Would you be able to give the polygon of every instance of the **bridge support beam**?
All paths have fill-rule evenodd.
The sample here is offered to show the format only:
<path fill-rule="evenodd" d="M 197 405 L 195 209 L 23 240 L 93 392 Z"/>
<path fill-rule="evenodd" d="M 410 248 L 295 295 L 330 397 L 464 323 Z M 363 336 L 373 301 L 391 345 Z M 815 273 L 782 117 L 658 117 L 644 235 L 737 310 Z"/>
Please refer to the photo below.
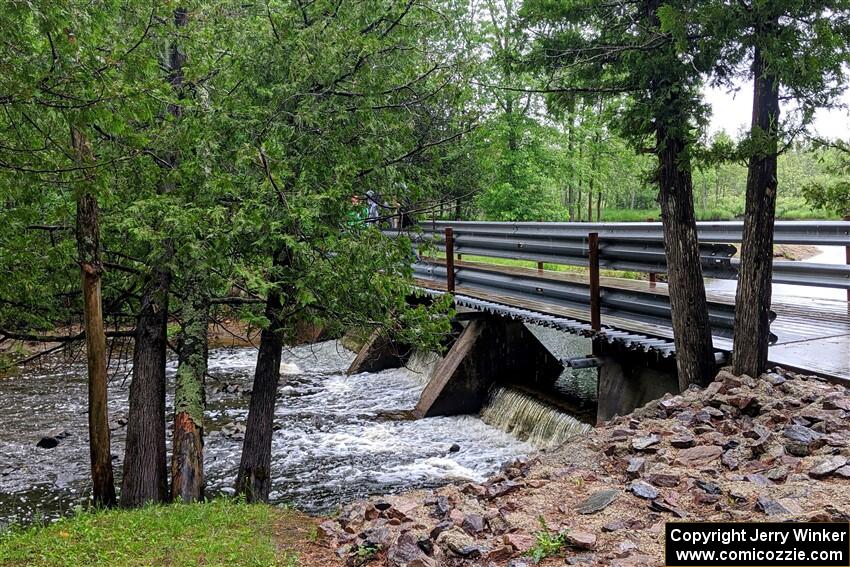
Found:
<path fill-rule="evenodd" d="M 603 362 L 599 368 L 597 421 L 599 425 L 617 415 L 625 415 L 653 400 L 659 399 L 667 393 L 679 393 L 675 359 L 671 358 L 666 359 L 657 354 L 631 351 L 599 340 L 594 340 L 594 354 Z"/>
<path fill-rule="evenodd" d="M 473 414 L 479 411 L 487 398 L 490 387 L 495 383 L 513 383 L 522 384 L 532 388 L 551 384 L 563 370 L 561 364 L 521 322 L 502 318 L 474 319 L 468 323 L 452 347 L 437 367 L 430 381 L 424 390 L 414 411 L 417 418 L 444 415 Z"/>
<path fill-rule="evenodd" d="M 366 372 L 376 372 L 390 368 L 399 368 L 405 364 L 410 353 L 410 348 L 393 341 L 380 332 L 377 328 L 371 335 L 359 352 L 347 371 L 348 375 Z"/>

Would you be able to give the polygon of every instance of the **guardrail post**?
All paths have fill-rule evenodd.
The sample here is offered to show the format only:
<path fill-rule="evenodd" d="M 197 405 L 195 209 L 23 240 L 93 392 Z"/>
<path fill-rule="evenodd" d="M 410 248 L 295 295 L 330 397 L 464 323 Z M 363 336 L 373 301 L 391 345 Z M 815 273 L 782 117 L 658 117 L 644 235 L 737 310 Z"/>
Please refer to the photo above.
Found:
<path fill-rule="evenodd" d="M 652 272 L 650 273 L 649 274 L 649 279 L 650 287 L 656 287 L 656 273 Z M 654 218 L 647 218 L 647 222 L 654 222 Z"/>
<path fill-rule="evenodd" d="M 589 258 L 590 300 L 591 327 L 595 331 L 599 331 L 601 327 L 600 294 L 599 252 L 599 240 L 598 233 L 588 233 Z"/>
<path fill-rule="evenodd" d="M 445 229 L 445 246 L 447 278 L 447 291 L 450 293 L 454 293 L 455 289 L 454 256 L 454 243 L 453 230 L 450 226 Z"/>
<path fill-rule="evenodd" d="M 845 263 L 850 266 L 850 245 L 845 246 Z M 850 289 L 847 289 L 847 300 L 850 304 Z M 846 215 L 844 218 L 845 221 L 850 221 L 850 215 Z"/>
<path fill-rule="evenodd" d="M 540 272 L 544 271 L 544 263 L 542 262 L 537 262 L 537 270 Z"/>

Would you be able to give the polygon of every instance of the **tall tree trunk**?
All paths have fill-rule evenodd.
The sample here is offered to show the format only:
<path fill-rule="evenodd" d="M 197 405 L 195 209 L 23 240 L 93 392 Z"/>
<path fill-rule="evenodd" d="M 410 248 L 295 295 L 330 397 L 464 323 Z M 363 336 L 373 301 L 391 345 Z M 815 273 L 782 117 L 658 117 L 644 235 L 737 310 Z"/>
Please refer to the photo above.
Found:
<path fill-rule="evenodd" d="M 86 186 L 79 191 L 77 199 L 76 236 L 84 304 L 84 316 L 88 377 L 88 397 L 89 437 L 93 500 L 96 507 L 110 507 L 115 505 L 116 497 L 111 459 L 110 434 L 108 424 L 107 377 L 107 353 L 102 308 L 101 283 L 102 265 L 100 247 L 99 211 L 97 201 Z M 92 161 L 91 149 L 82 131 L 76 127 L 71 127 L 72 145 L 77 159 L 81 164 Z"/>
<path fill-rule="evenodd" d="M 588 222 L 593 221 L 593 191 L 595 183 L 595 178 L 597 174 L 598 160 L 601 137 L 602 98 L 599 97 L 598 102 L 596 130 L 594 136 L 594 140 L 593 153 L 591 157 L 591 176 L 589 181 L 588 208 Z M 597 188 L 597 199 L 601 201 L 601 188 Z"/>
<path fill-rule="evenodd" d="M 189 276 L 186 287 L 186 299 L 182 307 L 183 322 L 180 355 L 175 382 L 175 417 L 172 444 L 172 472 L 171 499 L 187 502 L 202 500 L 204 495 L 203 456 L 203 420 L 205 405 L 205 376 L 207 368 L 207 324 L 209 301 L 202 288 L 203 283 L 197 277 Z M 180 48 L 180 43 L 175 39 L 171 44 L 169 60 L 169 82 L 180 100 L 184 97 L 184 82 L 183 69 L 187 58 Z M 174 10 L 174 23 L 177 30 L 188 25 L 188 11 L 181 7 Z M 171 104 L 168 111 L 179 121 L 184 109 L 181 104 Z M 180 157 L 175 151 L 169 161 L 175 167 Z"/>
<path fill-rule="evenodd" d="M 130 405 L 127 428 L 121 496 L 121 504 L 125 507 L 135 507 L 151 502 L 164 502 L 167 498 L 167 477 L 165 435 L 165 401 L 166 379 L 165 374 L 167 333 L 168 299 L 171 277 L 170 271 L 166 269 L 156 269 L 150 278 L 143 293 L 141 309 L 137 319 L 132 380 L 130 390 Z"/>
<path fill-rule="evenodd" d="M 583 177 L 580 175 L 578 178 L 577 192 L 576 199 L 576 218 L 577 222 L 582 222 L 582 199 Z M 583 146 L 579 144 L 579 163 L 583 156 Z"/>
<path fill-rule="evenodd" d="M 165 399 L 166 381 L 165 372 L 167 337 L 168 304 L 172 275 L 168 265 L 174 257 L 173 242 L 166 240 L 163 255 L 145 287 L 137 325 L 133 375 L 130 392 L 130 407 L 128 420 L 121 502 L 124 507 L 140 506 L 149 502 L 162 502 L 168 499 L 167 459 L 165 437 Z M 185 54 L 180 50 L 178 40 L 171 41 L 166 64 L 168 71 L 167 78 L 179 99 L 183 97 L 183 67 L 186 61 Z M 185 27 L 188 22 L 187 9 L 177 7 L 173 13 L 175 29 Z M 179 162 L 179 153 L 171 150 L 163 160 L 168 171 L 175 169 Z M 177 121 L 182 116 L 181 104 L 170 103 L 167 110 Z M 159 189 L 160 193 L 168 193 L 172 188 L 171 183 L 163 182 Z"/>
<path fill-rule="evenodd" d="M 576 205 L 576 222 L 582 222 L 582 212 L 583 208 L 582 199 L 582 181 L 580 180 L 577 192 Z"/>
<path fill-rule="evenodd" d="M 715 209 L 719 208 L 720 184 L 720 171 L 719 166 L 716 170 L 715 190 L 715 194 L 714 205 Z"/>
<path fill-rule="evenodd" d="M 207 327 L 209 300 L 200 288 L 200 282 L 192 281 L 187 284 L 187 297 L 182 308 L 183 323 L 179 362 L 175 379 L 174 426 L 172 449 L 172 472 L 171 497 L 173 501 L 189 502 L 202 500 L 204 496 L 203 457 L 203 422 L 205 406 L 205 376 L 207 369 Z"/>
<path fill-rule="evenodd" d="M 656 151 L 659 161 L 657 176 L 668 273 L 668 291 L 676 352 L 678 383 L 682 391 L 692 384 L 705 386 L 712 380 L 715 370 L 713 344 L 701 266 L 696 224 L 692 172 L 685 129 L 688 122 L 687 103 L 679 98 L 686 95 L 671 88 L 668 71 L 662 69 L 652 82 L 651 89 L 661 89 L 663 112 L 669 115 L 656 117 Z M 661 25 L 657 12 L 661 4 L 660 0 L 645 0 L 644 7 L 653 26 L 660 29 Z M 678 58 L 671 54 L 671 58 L 678 64 Z"/>
<path fill-rule="evenodd" d="M 271 473 L 270 469 L 275 401 L 279 382 L 285 320 L 281 319 L 282 302 L 280 290 L 273 287 L 268 293 L 265 310 L 265 315 L 270 324 L 261 332 L 260 345 L 252 390 L 243 448 L 236 483 L 236 491 L 250 502 L 267 502 L 271 486 Z M 291 266 L 291 258 L 289 250 L 282 250 L 274 256 L 274 267 L 279 268 Z"/>
<path fill-rule="evenodd" d="M 772 292 L 773 230 L 777 192 L 777 159 L 779 107 L 778 84 L 776 78 L 768 69 L 761 49 L 756 48 L 753 65 L 754 83 L 752 134 L 762 145 L 749 159 L 742 247 L 739 278 L 736 296 L 736 311 L 732 362 L 736 373 L 757 376 L 766 370 L 768 360 L 769 320 Z"/>
<path fill-rule="evenodd" d="M 665 248 L 668 268 L 668 286 L 676 351 L 679 387 L 682 391 L 691 384 L 706 385 L 712 380 L 715 368 L 711 330 L 709 324 L 706 296 L 700 261 L 696 224 L 695 220 L 691 171 L 686 155 L 686 142 L 679 137 L 670 135 L 662 125 L 657 128 L 657 141 L 659 156 L 659 198 L 662 216 Z"/>
<path fill-rule="evenodd" d="M 569 219 L 570 222 L 574 222 L 575 218 L 574 203 L 574 192 L 575 172 L 573 169 L 573 174 L 568 181 L 566 197 L 567 201 L 566 205 L 568 209 Z M 568 114 L 568 154 L 571 161 L 573 161 L 574 141 L 575 120 L 574 111 L 574 106 L 570 106 Z"/>
<path fill-rule="evenodd" d="M 596 215 L 596 222 L 600 222 L 601 218 L 602 202 L 602 194 L 600 190 L 599 192 L 597 192 Z"/>

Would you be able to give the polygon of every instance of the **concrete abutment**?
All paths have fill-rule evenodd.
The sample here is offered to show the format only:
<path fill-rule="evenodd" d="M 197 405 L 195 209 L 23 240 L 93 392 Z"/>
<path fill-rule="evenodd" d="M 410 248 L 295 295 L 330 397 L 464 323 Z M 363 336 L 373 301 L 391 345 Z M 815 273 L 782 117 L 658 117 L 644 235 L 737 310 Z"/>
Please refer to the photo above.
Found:
<path fill-rule="evenodd" d="M 532 388 L 539 388 L 551 385 L 561 372 L 562 365 L 521 322 L 503 318 L 494 317 L 469 321 L 458 338 L 443 359 L 437 366 L 413 413 L 419 417 L 446 415 L 473 414 L 478 412 L 486 401 L 490 388 L 497 383 L 516 383 Z"/>
<path fill-rule="evenodd" d="M 596 339 L 594 343 L 594 355 L 603 362 L 598 369 L 597 400 L 597 423 L 602 423 L 617 415 L 625 415 L 653 400 L 661 399 L 666 393 L 679 393 L 675 357 L 665 358 L 654 352 L 637 352 Z"/>
<path fill-rule="evenodd" d="M 375 329 L 359 352 L 347 371 L 348 375 L 366 372 L 376 372 L 390 368 L 398 368 L 404 365 L 409 357 L 411 350 L 410 348 L 395 341 L 385 335 L 380 329 Z"/>
<path fill-rule="evenodd" d="M 529 392 L 548 392 L 563 369 L 562 364 L 521 321 L 490 315 L 478 314 L 455 323 L 457 331 L 451 335 L 450 348 L 435 366 L 412 414 L 416 418 L 479 413 L 494 385 L 518 386 Z M 602 423 L 618 415 L 625 415 L 640 407 L 669 393 L 679 393 L 675 358 L 662 356 L 656 351 L 645 352 L 630 350 L 623 346 L 596 339 L 594 343 L 592 359 L 598 368 L 596 423 Z M 349 368 L 348 373 L 374 372 L 406 365 L 414 349 L 396 342 L 376 330 L 371 335 Z M 581 418 L 593 422 L 592 413 Z"/>

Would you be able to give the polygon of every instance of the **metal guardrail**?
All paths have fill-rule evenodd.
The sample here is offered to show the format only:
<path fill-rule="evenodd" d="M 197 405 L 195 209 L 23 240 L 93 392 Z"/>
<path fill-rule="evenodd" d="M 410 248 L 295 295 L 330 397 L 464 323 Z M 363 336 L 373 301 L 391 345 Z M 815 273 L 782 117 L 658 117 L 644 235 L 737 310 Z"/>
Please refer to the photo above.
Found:
<path fill-rule="evenodd" d="M 455 267 L 455 285 L 466 289 L 536 301 L 543 301 L 547 304 L 586 311 L 591 302 L 591 283 L 561 280 L 531 273 L 514 272 L 509 274 L 500 272 L 497 266 L 488 267 L 483 265 Z M 671 327 L 670 301 L 665 294 L 603 286 L 600 290 L 600 312 L 604 315 L 628 319 L 652 325 Z M 708 306 L 712 335 L 731 338 L 734 324 L 734 304 L 709 301 Z M 413 270 L 415 278 L 443 283 L 447 280 L 447 270 L 446 265 L 422 261 L 414 264 Z M 775 335 L 771 335 L 771 343 L 776 340 Z"/>
<path fill-rule="evenodd" d="M 568 236 L 561 238 L 520 238 L 509 235 L 502 237 L 475 235 L 462 231 L 454 235 L 454 251 L 458 254 L 491 257 L 580 266 L 589 266 L 589 250 L 587 234 L 581 237 Z M 604 269 L 653 273 L 667 273 L 666 258 L 662 242 L 642 241 L 608 241 L 600 240 L 600 267 Z M 728 244 L 700 244 L 701 263 L 705 276 L 727 279 L 736 278 L 737 272 L 731 261 L 736 251 L 735 247 Z M 438 250 L 446 251 L 442 236 L 424 232 L 422 235 L 411 235 L 414 243 L 431 242 Z"/>
<path fill-rule="evenodd" d="M 667 272 L 661 223 L 520 223 L 439 221 L 422 224 L 420 234 L 411 235 L 415 243 L 432 242 L 438 249 L 445 250 L 442 240 L 446 228 L 453 228 L 455 253 L 541 262 L 588 266 L 588 232 L 598 232 L 600 240 L 600 267 L 615 270 L 635 271 L 653 274 Z M 701 263 L 705 277 L 737 280 L 739 261 L 733 258 L 736 249 L 730 244 L 740 242 L 743 223 L 739 221 L 697 223 L 700 245 Z M 850 221 L 780 221 L 775 224 L 775 243 L 792 244 L 850 246 Z M 775 283 L 850 289 L 850 265 L 844 265 L 775 261 L 773 265 L 773 279 Z"/>
<path fill-rule="evenodd" d="M 825 264 L 791 261 L 773 261 L 772 282 L 777 283 L 815 287 L 837 288 L 850 290 L 850 265 L 830 264 Z M 737 279 L 737 271 L 741 260 L 733 259 L 731 264 L 735 270 L 735 278 L 724 278 L 720 276 L 711 276 L 723 279 Z"/>
<path fill-rule="evenodd" d="M 456 286 L 473 293 L 477 291 L 497 297 L 510 297 L 568 309 L 581 313 L 578 318 L 590 321 L 589 332 L 599 337 L 603 333 L 622 333 L 616 329 L 603 329 L 599 321 L 602 314 L 624 321 L 636 321 L 638 329 L 651 335 L 658 332 L 653 326 L 671 328 L 672 316 L 669 297 L 653 289 L 653 274 L 667 271 L 661 223 L 530 223 L 432 222 L 420 227 L 421 232 L 409 234 L 415 246 L 432 246 L 445 252 L 445 263 L 424 258 L 413 265 L 414 276 L 420 280 L 444 283 L 448 292 L 455 293 Z M 734 258 L 735 248 L 731 244 L 740 241 L 743 222 L 698 223 L 701 262 L 706 276 L 736 280 L 740 261 Z M 850 265 L 850 221 L 826 222 L 777 222 L 775 239 L 777 243 L 846 246 Z M 781 283 L 850 289 L 850 266 L 787 262 L 773 263 L 773 281 Z M 735 304 L 709 300 L 707 306 L 713 336 L 733 338 Z M 600 286 L 599 267 L 614 269 L 650 272 L 650 288 L 624 286 Z M 505 269 L 485 264 L 455 263 L 463 254 L 536 261 L 540 270 Z M 588 280 L 555 276 L 542 271 L 543 262 L 590 266 Z M 399 235 L 397 231 L 386 231 L 389 236 Z M 774 343 L 778 338 L 771 333 L 769 340 Z"/>
<path fill-rule="evenodd" d="M 466 233 L 525 236 L 530 238 L 580 236 L 596 231 L 602 239 L 644 240 L 663 241 L 662 223 L 657 222 L 577 223 L 522 222 L 437 221 L 422 223 L 423 232 L 443 232 L 445 228 L 452 227 L 456 234 Z M 774 226 L 774 243 L 779 244 L 799 244 L 833 246 L 850 246 L 850 221 L 777 221 Z M 743 221 L 724 221 L 720 222 L 697 222 L 698 238 L 703 242 L 726 243 L 740 243 L 742 239 Z"/>

